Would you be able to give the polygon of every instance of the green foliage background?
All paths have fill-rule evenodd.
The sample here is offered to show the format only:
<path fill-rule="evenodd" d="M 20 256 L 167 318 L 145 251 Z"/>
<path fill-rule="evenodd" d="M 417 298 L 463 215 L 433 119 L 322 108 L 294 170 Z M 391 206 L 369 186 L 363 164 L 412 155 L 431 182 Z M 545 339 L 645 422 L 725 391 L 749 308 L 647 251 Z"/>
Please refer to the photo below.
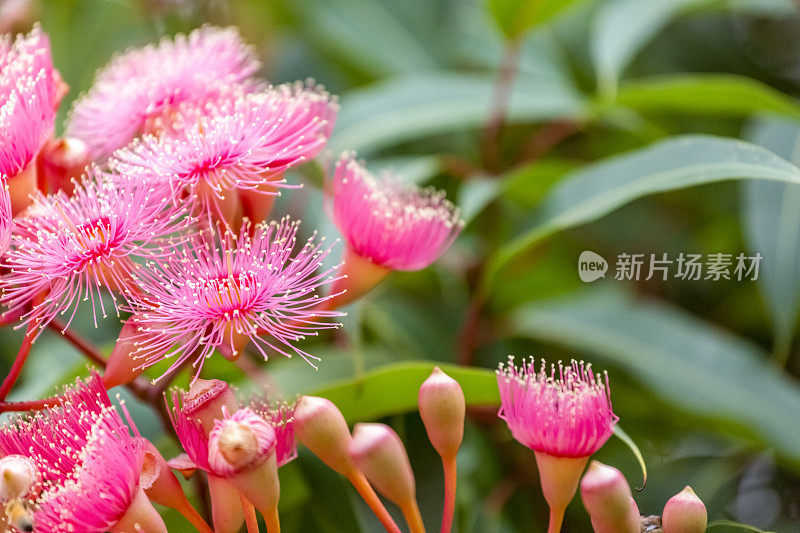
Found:
<path fill-rule="evenodd" d="M 774 531 L 797 531 L 800 518 L 800 362 L 796 332 L 800 287 L 800 104 L 800 14 L 790 0 L 332 0 L 256 0 L 196 2 L 172 10 L 153 0 L 43 0 L 40 19 L 51 38 L 56 66 L 73 89 L 62 106 L 61 123 L 72 98 L 89 87 L 95 71 L 116 52 L 207 23 L 238 26 L 264 59 L 263 75 L 275 84 L 311 76 L 341 96 L 341 112 L 330 150 L 355 149 L 373 169 L 392 168 L 412 180 L 442 188 L 462 207 L 469 225 L 453 247 L 436 265 L 420 273 L 394 273 L 366 300 L 350 308 L 341 335 L 314 340 L 307 350 L 324 358 L 317 372 L 299 360 L 274 359 L 263 365 L 276 394 L 323 393 L 337 400 L 350 420 L 384 420 L 405 440 L 416 473 L 422 513 L 430 530 L 438 529 L 442 490 L 440 465 L 415 411 L 416 390 L 433 362 L 492 369 L 509 355 L 585 359 L 610 372 L 615 412 L 648 461 L 649 482 L 635 497 L 643 514 L 660 514 L 664 502 L 688 484 L 705 500 L 712 520 L 731 519 Z M 472 409 L 459 466 L 458 530 L 465 532 L 541 531 L 547 519 L 531 452 L 514 442 L 491 406 Z M 656 280 L 625 283 L 611 278 L 583 285 L 575 272 L 578 255 L 588 248 L 609 259 L 621 253 L 761 253 L 764 257 L 759 282 Z M 281 513 L 285 531 L 379 531 L 377 523 L 347 485 L 308 453 L 282 470 Z M 13 399 L 41 397 L 85 370 L 85 363 L 63 340 L 48 332 L 38 341 Z M 504 49 L 518 49 L 518 71 L 496 161 L 486 164 L 484 130 Z M 321 208 L 320 166 L 308 165 L 289 179 L 305 183 L 303 191 L 286 195 L 275 212 L 303 217 L 305 230 L 336 237 Z M 148 408 L 127 398 L 141 430 L 169 456 L 178 448 Z M 456 371 L 474 405 L 497 402 L 491 371 Z M 641 482 L 635 459 L 620 441 L 612 439 L 596 457 L 623 470 L 633 486 Z M 73 327 L 110 349 L 120 326 L 114 318 L 95 329 L 86 311 Z M 204 372 L 239 383 L 243 396 L 260 388 L 221 358 L 213 358 Z M 578 499 L 569 509 L 564 531 L 589 531 L 588 519 Z M 8 369 L 20 342 L 20 332 L 2 331 L 2 366 Z M 184 530 L 184 521 L 165 511 L 172 532 Z M 721 524 L 712 531 L 738 530 Z"/>

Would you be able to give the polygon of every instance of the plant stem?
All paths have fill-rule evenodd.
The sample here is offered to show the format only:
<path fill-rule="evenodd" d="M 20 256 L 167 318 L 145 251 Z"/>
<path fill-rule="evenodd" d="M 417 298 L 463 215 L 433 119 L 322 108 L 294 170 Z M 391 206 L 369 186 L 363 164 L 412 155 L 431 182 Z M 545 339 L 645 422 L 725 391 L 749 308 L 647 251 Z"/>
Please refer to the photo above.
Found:
<path fill-rule="evenodd" d="M 559 509 L 551 508 L 550 512 L 548 528 L 548 533 L 559 533 L 561 530 L 565 509 Z"/>
<path fill-rule="evenodd" d="M 51 406 L 57 405 L 59 399 L 58 396 L 44 399 L 15 402 L 0 402 L 0 413 L 9 412 L 17 412 L 41 410 Z"/>
<path fill-rule="evenodd" d="M 500 163 L 500 138 L 502 130 L 505 124 L 511 92 L 517 72 L 521 39 L 507 41 L 503 54 L 502 62 L 495 83 L 492 98 L 490 114 L 485 126 L 482 145 L 482 157 L 486 168 L 491 171 L 499 171 Z"/>
<path fill-rule="evenodd" d="M 263 518 L 264 517 L 268 533 L 280 533 L 281 529 L 277 508 L 276 508 L 266 514 L 262 513 Z"/>
<path fill-rule="evenodd" d="M 256 513 L 254 506 L 240 493 L 240 498 L 244 514 L 244 517 L 246 525 L 247 533 L 258 533 L 259 531 Z"/>
<path fill-rule="evenodd" d="M 35 327 L 31 321 L 27 327 L 24 339 L 13 364 L 8 374 L 0 386 L 0 401 L 5 400 L 8 394 L 13 387 L 18 378 L 21 373 L 30 351 L 35 336 L 34 331 Z"/>
<path fill-rule="evenodd" d="M 367 504 L 375 514 L 386 530 L 392 533 L 401 533 L 401 531 L 371 486 L 362 472 L 358 470 L 354 470 L 347 477 Z"/>
<path fill-rule="evenodd" d="M 441 533 L 449 533 L 452 528 L 454 515 L 457 480 L 457 461 L 455 455 L 451 457 L 442 457 L 444 473 L 444 488 L 445 492 L 444 499 L 444 504 L 442 520 Z"/>
<path fill-rule="evenodd" d="M 407 522 L 411 533 L 425 533 L 425 529 L 418 505 L 416 501 L 412 499 L 404 505 L 402 507 L 402 511 Z"/>
<path fill-rule="evenodd" d="M 48 327 L 53 330 L 59 333 L 78 350 L 91 361 L 105 368 L 106 364 L 106 359 L 93 344 L 71 330 L 65 324 L 59 320 L 55 318 L 49 322 Z"/>

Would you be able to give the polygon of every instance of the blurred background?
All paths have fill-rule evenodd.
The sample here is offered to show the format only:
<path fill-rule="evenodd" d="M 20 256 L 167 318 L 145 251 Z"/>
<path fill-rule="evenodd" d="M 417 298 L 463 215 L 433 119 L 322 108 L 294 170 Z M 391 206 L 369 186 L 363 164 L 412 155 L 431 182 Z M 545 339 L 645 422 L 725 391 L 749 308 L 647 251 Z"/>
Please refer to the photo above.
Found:
<path fill-rule="evenodd" d="M 800 186 L 744 179 L 777 162 L 764 155 L 744 165 L 738 151 L 724 151 L 713 172 L 693 159 L 711 156 L 715 143 L 696 136 L 661 154 L 646 153 L 625 167 L 606 167 L 603 161 L 676 135 L 709 134 L 757 143 L 789 162 L 800 163 L 800 11 L 791 0 L 207 0 L 4 0 L 3 32 L 22 30 L 37 18 L 51 38 L 54 62 L 71 89 L 61 108 L 59 130 L 74 98 L 90 87 L 95 73 L 115 53 L 206 24 L 237 26 L 263 59 L 263 76 L 274 84 L 312 77 L 340 96 L 341 112 L 328 151 L 356 150 L 375 171 L 390 169 L 407 179 L 446 190 L 468 223 L 463 233 L 440 262 L 420 273 L 394 273 L 364 301 L 350 307 L 342 331 L 310 342 L 307 350 L 323 359 L 317 372 L 300 360 L 273 359 L 246 373 L 214 357 L 205 373 L 237 382 L 244 396 L 265 384 L 287 397 L 343 384 L 355 387 L 375 369 L 391 363 L 425 360 L 493 369 L 510 354 L 556 360 L 584 359 L 609 372 L 615 413 L 648 462 L 649 480 L 635 498 L 643 514 L 659 514 L 666 500 L 689 484 L 706 503 L 711 520 L 728 519 L 776 532 L 800 531 L 800 359 L 796 331 L 800 301 Z M 462 532 L 544 531 L 547 514 L 531 452 L 514 441 L 493 408 L 473 408 L 460 458 L 457 528 Z M 343 480 L 308 453 L 281 470 L 281 515 L 285 531 L 379 532 L 378 523 Z M 763 255 L 758 280 L 613 279 L 618 254 L 736 254 Z M 86 369 L 86 362 L 66 343 L 48 330 L 37 342 L 12 400 L 44 397 Z M 417 478 L 420 505 L 429 530 L 438 529 L 442 496 L 441 466 L 416 412 L 382 417 L 404 438 Z M 304 218 L 304 231 L 337 237 L 321 206 L 324 162 L 305 166 L 289 178 L 305 187 L 282 197 L 274 213 Z M 179 451 L 150 408 L 128 397 L 137 424 L 169 458 Z M 632 486 L 641 486 L 641 474 L 632 453 L 614 438 L 595 457 L 624 471 Z M 109 351 L 120 328 L 115 317 L 94 328 L 88 308 L 73 327 Z M 583 284 L 577 274 L 578 255 L 592 249 L 611 263 L 605 279 Z M 6 374 L 20 343 L 21 331 L 0 330 L 0 368 Z M 591 531 L 578 498 L 569 509 L 564 531 Z M 182 518 L 165 513 L 172 531 L 183 531 Z M 368 408 L 350 419 L 370 417 Z"/>

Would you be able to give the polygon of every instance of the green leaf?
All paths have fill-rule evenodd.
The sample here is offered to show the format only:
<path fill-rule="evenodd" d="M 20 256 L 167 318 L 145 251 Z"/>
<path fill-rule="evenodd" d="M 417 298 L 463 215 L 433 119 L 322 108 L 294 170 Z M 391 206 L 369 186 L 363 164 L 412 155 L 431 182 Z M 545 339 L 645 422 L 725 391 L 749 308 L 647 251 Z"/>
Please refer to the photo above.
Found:
<path fill-rule="evenodd" d="M 766 354 L 753 344 L 721 330 L 666 303 L 642 302 L 618 291 L 595 289 L 580 295 L 529 306 L 511 314 L 512 333 L 562 345 L 569 349 L 590 354 L 625 370 L 671 405 L 710 421 L 719 421 L 738 429 L 747 437 L 757 436 L 760 441 L 776 449 L 779 454 L 800 463 L 800 443 L 796 429 L 800 423 L 800 386 L 767 362 Z"/>
<path fill-rule="evenodd" d="M 770 532 L 766 532 L 756 527 L 727 520 L 716 520 L 708 524 L 707 531 L 713 530 L 716 533 L 739 533 L 743 532 L 758 533 L 772 533 Z"/>
<path fill-rule="evenodd" d="M 631 450 L 640 466 L 643 477 L 642 487 L 635 489 L 639 491 L 643 490 L 647 481 L 647 469 L 646 464 L 640 450 L 631 437 L 617 424 L 614 429 L 614 435 L 626 445 Z"/>
<path fill-rule="evenodd" d="M 390 415 L 416 410 L 419 388 L 432 371 L 435 365 L 428 362 L 404 362 L 384 366 L 366 373 L 361 380 L 350 379 L 306 391 L 306 394 L 324 397 L 335 403 L 349 422 L 372 420 Z M 495 372 L 490 370 L 439 364 L 440 368 L 461 385 L 468 405 L 499 405 L 500 401 Z"/>
<path fill-rule="evenodd" d="M 798 314 L 800 310 L 800 263 L 796 260 L 800 249 L 800 186 L 780 183 L 752 182 L 745 183 L 743 189 L 742 223 L 751 255 L 757 252 L 763 256 L 759 273 L 758 282 L 773 321 L 775 343 L 773 349 L 775 359 L 783 362 L 787 358 L 792 339 L 796 331 Z M 792 121 L 761 120 L 748 129 L 748 137 L 754 142 L 795 163 L 800 162 L 800 123 Z"/>
<path fill-rule="evenodd" d="M 800 106 L 792 99 L 758 81 L 742 76 L 718 74 L 679 74 L 677 75 L 659 76 L 627 82 L 620 89 L 617 98 L 617 103 L 638 111 L 664 113 L 676 112 L 709 115 L 747 115 L 759 112 L 771 113 L 800 118 Z"/>
<path fill-rule="evenodd" d="M 508 40 L 516 40 L 533 27 L 547 21 L 580 0 L 487 0 L 487 6 L 490 13 Z"/>
<path fill-rule="evenodd" d="M 763 148 L 737 140 L 709 136 L 690 135 L 670 138 L 645 148 L 585 167 L 569 175 L 545 198 L 528 228 L 511 241 L 502 246 L 489 259 L 480 288 L 486 296 L 500 270 L 544 239 L 559 231 L 593 221 L 634 200 L 648 195 L 731 179 L 753 179 L 800 183 L 800 169 Z"/>
<path fill-rule="evenodd" d="M 612 0 L 602 6 L 595 18 L 591 31 L 591 55 L 595 66 L 599 93 L 609 96 L 614 94 L 620 78 L 626 67 L 636 56 L 641 48 L 651 40 L 670 20 L 687 7 L 708 2 L 708 0 Z"/>
<path fill-rule="evenodd" d="M 336 152 L 347 149 L 358 151 L 360 155 L 402 142 L 430 135 L 466 129 L 482 124 L 487 119 L 494 80 L 488 76 L 447 73 L 434 73 L 395 78 L 346 94 L 341 100 L 341 111 L 329 147 Z M 575 89 L 553 80 L 540 77 L 522 77 L 517 83 L 511 97 L 508 118 L 510 122 L 546 120 L 558 117 L 578 116 L 585 112 L 585 102 Z"/>

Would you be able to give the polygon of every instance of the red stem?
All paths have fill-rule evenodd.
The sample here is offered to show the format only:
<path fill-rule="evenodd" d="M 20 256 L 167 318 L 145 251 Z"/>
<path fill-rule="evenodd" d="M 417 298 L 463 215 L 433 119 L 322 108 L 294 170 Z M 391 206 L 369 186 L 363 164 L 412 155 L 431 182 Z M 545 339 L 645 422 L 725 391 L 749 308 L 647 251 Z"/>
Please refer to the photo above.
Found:
<path fill-rule="evenodd" d="M 31 349 L 32 344 L 35 337 L 33 333 L 35 327 L 30 323 L 27 328 L 23 342 L 19 350 L 11 369 L 0 387 L 0 401 L 4 401 L 20 375 Z"/>
<path fill-rule="evenodd" d="M 41 410 L 58 404 L 59 399 L 58 396 L 44 399 L 27 401 L 13 402 L 0 402 L 0 413 L 9 412 L 17 412 Z"/>
<path fill-rule="evenodd" d="M 60 333 L 66 339 L 77 349 L 93 362 L 105 368 L 106 364 L 106 359 L 97 349 L 94 345 L 71 330 L 69 330 L 65 324 L 57 319 L 52 319 L 48 325 L 48 327 Z"/>
<path fill-rule="evenodd" d="M 450 533 L 452 526 L 454 514 L 457 480 L 457 465 L 456 456 L 448 458 L 442 457 L 444 473 L 444 487 L 445 491 L 441 533 Z"/>
<path fill-rule="evenodd" d="M 401 533 L 401 531 L 371 486 L 362 472 L 358 470 L 355 470 L 347 476 L 362 498 L 375 514 L 386 530 L 391 533 Z"/>

